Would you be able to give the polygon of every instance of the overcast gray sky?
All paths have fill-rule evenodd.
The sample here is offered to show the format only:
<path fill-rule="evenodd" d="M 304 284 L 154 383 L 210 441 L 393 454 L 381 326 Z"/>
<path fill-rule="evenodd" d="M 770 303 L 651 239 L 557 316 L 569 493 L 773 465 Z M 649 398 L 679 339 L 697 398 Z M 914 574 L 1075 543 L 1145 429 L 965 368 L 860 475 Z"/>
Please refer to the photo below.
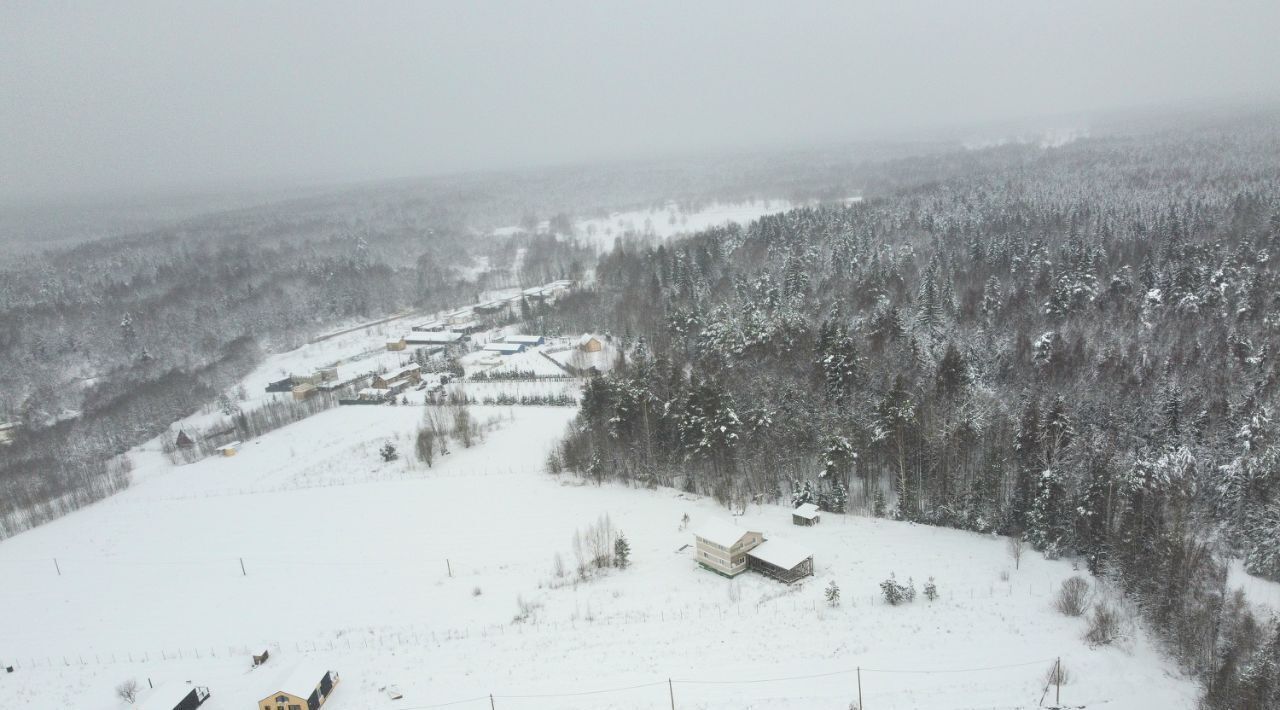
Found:
<path fill-rule="evenodd" d="M 900 2 L 451 2 L 61 2 L 8 0 L 0 5 L 0 194 L 200 187 L 295 181 L 361 180 L 462 170 L 859 139 L 937 126 L 1201 98 L 1276 96 L 1280 64 L 1280 1 L 1098 1 Z"/>

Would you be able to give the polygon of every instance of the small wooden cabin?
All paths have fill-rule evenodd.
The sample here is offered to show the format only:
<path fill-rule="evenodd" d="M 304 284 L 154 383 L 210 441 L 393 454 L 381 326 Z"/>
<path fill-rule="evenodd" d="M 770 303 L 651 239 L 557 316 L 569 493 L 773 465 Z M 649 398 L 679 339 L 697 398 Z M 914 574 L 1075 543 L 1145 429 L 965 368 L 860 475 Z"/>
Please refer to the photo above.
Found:
<path fill-rule="evenodd" d="M 194 441 L 190 436 L 186 434 L 185 430 L 179 430 L 175 440 L 176 447 L 182 449 L 188 449 L 194 446 Z"/>
<path fill-rule="evenodd" d="M 578 349 L 584 352 L 598 352 L 602 350 L 602 343 L 598 338 L 590 334 L 584 334 L 579 339 L 577 345 Z"/>
<path fill-rule="evenodd" d="M 402 351 L 406 349 L 407 345 L 403 336 L 396 339 L 388 339 L 386 342 L 386 351 Z"/>
<path fill-rule="evenodd" d="M 241 441 L 235 441 L 228 444 L 216 448 L 215 451 L 220 455 L 226 457 L 236 456 L 241 445 Z"/>
<path fill-rule="evenodd" d="M 308 399 L 315 395 L 318 390 L 315 384 L 308 383 L 304 383 L 294 386 L 291 391 L 294 401 L 303 401 Z"/>
<path fill-rule="evenodd" d="M 811 526 L 820 523 L 820 512 L 817 505 L 810 503 L 805 503 L 794 509 L 792 514 L 793 524 L 800 526 Z"/>

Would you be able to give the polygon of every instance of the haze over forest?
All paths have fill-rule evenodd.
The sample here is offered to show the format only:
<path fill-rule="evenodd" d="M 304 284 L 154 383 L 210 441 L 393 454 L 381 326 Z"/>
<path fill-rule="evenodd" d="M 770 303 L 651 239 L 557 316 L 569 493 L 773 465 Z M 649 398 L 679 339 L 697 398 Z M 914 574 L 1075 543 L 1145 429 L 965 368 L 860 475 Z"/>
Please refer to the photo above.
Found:
<path fill-rule="evenodd" d="M 1001 2 L 611 3 L 580 2 L 376 3 L 219 3 L 46 3 L 21 0 L 0 6 L 0 198 L 96 193 L 178 193 L 360 181 L 453 172 L 918 137 L 923 133 L 1029 119 L 1074 129 L 1089 112 L 1198 102 L 1275 99 L 1280 5 L 1273 2 Z"/>

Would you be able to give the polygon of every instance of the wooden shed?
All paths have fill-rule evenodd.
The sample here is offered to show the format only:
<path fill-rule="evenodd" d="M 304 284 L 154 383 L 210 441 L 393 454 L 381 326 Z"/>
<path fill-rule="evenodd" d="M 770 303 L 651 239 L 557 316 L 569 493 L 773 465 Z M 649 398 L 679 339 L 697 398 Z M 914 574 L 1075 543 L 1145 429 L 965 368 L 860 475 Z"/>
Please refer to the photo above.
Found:
<path fill-rule="evenodd" d="M 401 351 L 406 349 L 407 345 L 403 336 L 395 339 L 388 339 L 386 342 L 386 351 Z"/>
<path fill-rule="evenodd" d="M 303 401 L 315 395 L 317 391 L 316 385 L 309 383 L 303 383 L 294 386 L 291 391 L 294 401 Z"/>
<path fill-rule="evenodd" d="M 584 352 L 598 352 L 602 350 L 602 343 L 596 336 L 589 334 L 584 334 L 579 339 L 577 345 L 578 349 Z"/>
<path fill-rule="evenodd" d="M 805 503 L 794 509 L 792 514 L 793 524 L 800 526 L 811 526 L 820 522 L 820 512 L 818 506 L 812 503 Z"/>
<path fill-rule="evenodd" d="M 770 539 L 750 550 L 747 554 L 749 568 L 782 582 L 789 584 L 805 577 L 813 575 L 813 557 L 811 552 L 794 544 L 776 539 Z"/>
<path fill-rule="evenodd" d="M 238 452 L 238 450 L 241 445 L 241 441 L 235 441 L 228 444 L 216 448 L 215 451 L 220 455 L 226 457 L 235 456 Z"/>
<path fill-rule="evenodd" d="M 175 444 L 177 448 L 184 449 L 188 449 L 194 446 L 194 440 L 183 430 L 180 429 L 175 439 Z"/>
<path fill-rule="evenodd" d="M 388 389 L 400 383 L 416 384 L 421 382 L 421 367 L 414 365 L 393 373 L 387 373 L 379 375 L 375 375 L 372 380 L 370 386 L 376 389 Z"/>

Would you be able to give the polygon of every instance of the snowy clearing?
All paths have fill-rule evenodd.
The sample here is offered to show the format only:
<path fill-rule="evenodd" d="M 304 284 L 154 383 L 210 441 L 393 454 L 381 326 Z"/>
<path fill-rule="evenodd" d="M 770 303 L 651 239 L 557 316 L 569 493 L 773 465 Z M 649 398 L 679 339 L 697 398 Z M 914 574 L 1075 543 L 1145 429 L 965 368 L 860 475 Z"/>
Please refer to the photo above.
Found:
<path fill-rule="evenodd" d="M 750 573 L 729 581 L 695 566 L 682 516 L 693 525 L 730 514 L 712 501 L 672 491 L 589 485 L 541 473 L 543 457 L 575 412 L 572 408 L 475 407 L 474 417 L 491 425 L 484 442 L 467 450 L 456 444 L 430 469 L 405 459 L 385 464 L 376 451 L 389 438 L 407 455 L 421 407 L 348 407 L 330 410 L 247 443 L 239 455 L 173 468 L 154 452 L 136 454 L 141 482 L 120 495 L 0 544 L 0 602 L 7 611 L 0 634 L 0 661 L 18 665 L 14 674 L 0 674 L 0 706 L 17 710 L 61 706 L 117 710 L 112 690 L 121 680 L 190 681 L 211 688 L 208 710 L 246 708 L 265 694 L 264 681 L 297 659 L 322 660 L 345 678 L 328 706 L 337 710 L 426 706 L 476 697 L 458 707 L 486 707 L 491 692 L 500 708 L 652 708 L 675 694 L 679 708 L 846 708 L 855 695 L 858 666 L 867 707 L 1032 707 L 1040 696 L 1046 670 L 1059 655 L 1075 678 L 1063 689 L 1065 701 L 1133 708 L 1193 707 L 1194 685 L 1176 678 L 1140 635 L 1122 647 L 1091 650 L 1080 639 L 1085 623 L 1053 612 L 1050 595 L 1072 567 L 1027 555 L 1015 572 L 1000 539 L 957 531 L 830 514 L 816 528 L 793 528 L 786 508 L 754 505 L 738 523 L 813 549 L 818 575 L 788 587 Z M 632 566 L 573 583 L 572 535 L 606 513 L 632 543 Z M 942 597 L 891 608 L 878 599 L 878 583 L 891 573 L 918 586 L 934 576 Z M 829 579 L 844 590 L 840 607 L 826 607 L 822 593 Z M 274 657 L 263 670 L 250 672 L 249 655 L 267 648 Z M 534 697 L 632 686 L 643 686 L 585 697 Z M 393 682 L 406 696 L 398 704 L 379 689 Z M 563 579 L 554 574 L 557 553 L 570 570 Z"/>

